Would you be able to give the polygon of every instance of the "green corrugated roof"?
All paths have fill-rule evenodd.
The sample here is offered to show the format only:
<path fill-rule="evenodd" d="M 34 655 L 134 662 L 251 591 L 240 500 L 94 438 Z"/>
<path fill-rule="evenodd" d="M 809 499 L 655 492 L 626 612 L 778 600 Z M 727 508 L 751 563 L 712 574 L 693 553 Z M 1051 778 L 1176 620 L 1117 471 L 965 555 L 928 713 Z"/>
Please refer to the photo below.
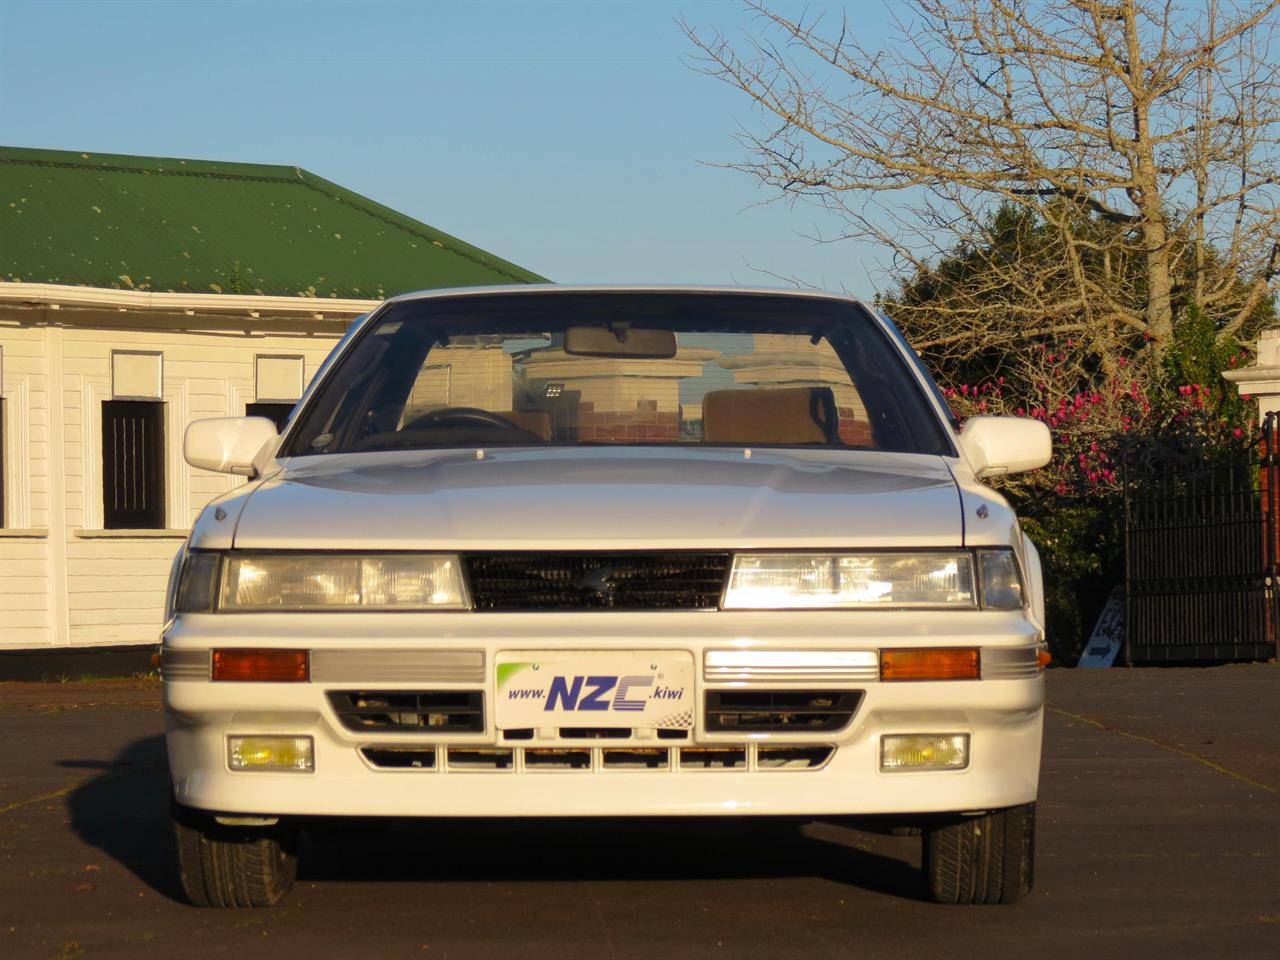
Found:
<path fill-rule="evenodd" d="M 31 282 L 158 291 L 233 293 L 377 299 L 412 290 L 450 286 L 543 281 L 540 276 L 301 169 L 292 167 L 0 147 L 0 282 Z"/>

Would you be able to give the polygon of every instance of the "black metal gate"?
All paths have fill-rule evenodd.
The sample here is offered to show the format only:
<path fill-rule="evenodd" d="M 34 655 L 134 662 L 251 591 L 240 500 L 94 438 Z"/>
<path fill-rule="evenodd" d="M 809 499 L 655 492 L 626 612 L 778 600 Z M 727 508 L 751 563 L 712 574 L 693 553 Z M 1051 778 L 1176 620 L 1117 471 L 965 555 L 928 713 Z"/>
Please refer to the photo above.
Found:
<path fill-rule="evenodd" d="M 1260 443 L 1231 460 L 1179 470 L 1148 473 L 1124 471 L 1125 540 L 1125 638 L 1122 658 L 1129 664 L 1186 661 L 1239 661 L 1268 659 L 1276 655 L 1276 508 L 1280 501 L 1280 471 L 1277 467 L 1276 416 L 1266 418 Z"/>

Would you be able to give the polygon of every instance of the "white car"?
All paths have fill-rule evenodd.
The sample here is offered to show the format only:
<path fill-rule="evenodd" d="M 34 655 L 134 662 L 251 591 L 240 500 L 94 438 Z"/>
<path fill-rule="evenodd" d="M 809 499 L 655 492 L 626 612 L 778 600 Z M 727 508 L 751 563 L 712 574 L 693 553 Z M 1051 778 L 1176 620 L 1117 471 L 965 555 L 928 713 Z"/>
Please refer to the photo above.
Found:
<path fill-rule="evenodd" d="M 958 429 L 919 359 L 889 321 L 863 302 L 829 294 L 741 289 L 528 286 L 444 291 L 396 297 L 353 326 L 315 378 L 280 437 L 267 419 L 198 420 L 186 431 L 185 454 L 191 465 L 252 478 L 206 507 L 175 563 L 161 653 L 175 821 L 183 885 L 195 904 L 265 906 L 282 898 L 296 873 L 296 830 L 311 817 L 773 816 L 836 817 L 921 831 L 927 893 L 941 902 L 1011 902 L 1031 889 L 1043 712 L 1043 597 L 1039 559 L 1009 506 L 981 478 L 1043 466 L 1051 455 L 1047 428 L 1032 420 L 978 417 Z"/>

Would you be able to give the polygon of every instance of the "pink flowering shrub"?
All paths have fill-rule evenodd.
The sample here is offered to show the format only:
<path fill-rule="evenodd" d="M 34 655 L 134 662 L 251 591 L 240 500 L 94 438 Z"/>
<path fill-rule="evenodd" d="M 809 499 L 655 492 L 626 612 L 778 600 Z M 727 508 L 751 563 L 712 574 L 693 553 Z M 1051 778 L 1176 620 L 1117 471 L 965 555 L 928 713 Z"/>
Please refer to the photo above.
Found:
<path fill-rule="evenodd" d="M 1120 374 L 1092 387 L 1063 389 L 1052 378 L 1035 382 L 1028 388 L 1013 390 L 1002 374 L 984 382 L 942 388 L 955 416 L 961 420 L 980 415 L 1011 415 L 1044 421 L 1053 436 L 1054 458 L 1046 469 L 1019 479 L 1017 485 L 1050 490 L 1060 496 L 1102 496 L 1120 483 L 1120 461 L 1127 456 L 1131 468 L 1150 469 L 1184 464 L 1208 452 L 1241 447 L 1253 439 L 1255 425 L 1224 391 L 1230 384 L 1179 383 L 1166 386 L 1148 383 Z M 1238 364 L 1246 363 L 1247 355 L 1242 350 L 1232 355 Z M 1054 354 L 1049 363 L 1065 363 L 1066 354 Z"/>
<path fill-rule="evenodd" d="M 1210 325 L 1193 316 L 1184 321 L 1186 339 L 1167 349 L 1157 362 L 1146 341 L 1099 361 L 1095 345 L 1085 346 L 1070 338 L 1043 341 L 964 382 L 943 384 L 943 391 L 957 419 L 983 415 L 1008 415 L 1041 420 L 1053 435 L 1053 459 L 1045 469 L 996 481 L 1018 508 L 1026 529 L 1045 560 L 1050 642 L 1060 663 L 1074 662 L 1111 587 L 1123 578 L 1123 483 L 1127 471 L 1130 478 L 1238 455 L 1257 435 L 1253 404 L 1220 376 L 1222 370 L 1249 365 L 1250 356 L 1233 343 L 1217 344 Z"/>

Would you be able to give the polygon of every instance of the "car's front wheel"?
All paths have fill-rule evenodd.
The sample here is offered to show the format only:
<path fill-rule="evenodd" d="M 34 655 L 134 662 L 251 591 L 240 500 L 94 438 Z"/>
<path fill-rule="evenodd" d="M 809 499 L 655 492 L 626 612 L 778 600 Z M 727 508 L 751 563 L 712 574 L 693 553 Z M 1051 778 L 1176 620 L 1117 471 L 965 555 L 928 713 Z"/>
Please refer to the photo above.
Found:
<path fill-rule="evenodd" d="M 238 827 L 219 824 L 211 815 L 173 803 L 173 819 L 182 887 L 190 901 L 197 906 L 228 907 L 266 907 L 278 903 L 292 887 L 296 874 L 296 831 L 281 823 L 266 827 Z"/>
<path fill-rule="evenodd" d="M 923 840 L 923 872 L 929 896 L 937 902 L 957 904 L 979 904 L 1012 903 L 1029 892 L 1033 883 L 1035 848 L 1035 807 L 1035 803 L 959 818 L 926 829 Z"/>

